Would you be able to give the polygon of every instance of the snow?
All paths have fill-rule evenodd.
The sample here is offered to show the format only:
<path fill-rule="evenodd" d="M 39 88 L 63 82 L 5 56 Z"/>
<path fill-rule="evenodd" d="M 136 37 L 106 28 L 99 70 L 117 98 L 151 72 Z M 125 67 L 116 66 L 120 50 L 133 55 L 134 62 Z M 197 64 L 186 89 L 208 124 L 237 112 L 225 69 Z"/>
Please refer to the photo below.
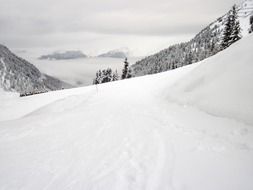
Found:
<path fill-rule="evenodd" d="M 236 119 L 249 124 L 253 125 L 253 101 L 250 101 L 253 96 L 253 90 L 251 82 L 253 80 L 252 63 L 252 56 L 250 51 L 245 52 L 245 49 L 249 50 L 253 49 L 253 40 L 252 35 L 245 38 L 242 42 L 234 44 L 232 49 L 231 47 L 226 51 L 221 53 L 214 57 L 205 60 L 200 63 L 199 64 L 198 68 L 173 85 L 171 90 L 175 91 L 170 95 L 183 104 L 188 104 L 193 105 L 214 115 Z M 245 48 L 241 48 L 242 45 Z M 183 82 L 188 81 L 190 82 Z"/>
<path fill-rule="evenodd" d="M 100 85 L 53 92 L 22 98 L 0 92 L 0 189 L 53 189 L 122 190 L 128 189 L 135 190 L 145 189 L 150 190 L 214 190 L 239 190 L 253 190 L 253 135 L 252 120 L 253 112 L 252 108 L 253 86 L 250 84 L 253 78 L 252 52 L 253 35 L 245 38 L 219 54 L 199 63 L 168 72 Z"/>

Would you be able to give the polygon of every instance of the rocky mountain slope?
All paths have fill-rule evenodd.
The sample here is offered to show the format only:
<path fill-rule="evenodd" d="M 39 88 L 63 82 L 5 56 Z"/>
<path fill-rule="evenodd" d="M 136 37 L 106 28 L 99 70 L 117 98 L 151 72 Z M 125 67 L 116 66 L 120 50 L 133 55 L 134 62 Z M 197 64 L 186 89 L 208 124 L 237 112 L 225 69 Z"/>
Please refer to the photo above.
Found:
<path fill-rule="evenodd" d="M 161 72 L 169 70 L 183 66 L 200 61 L 213 55 L 219 52 L 221 48 L 219 48 L 222 35 L 223 35 L 223 30 L 226 20 L 228 13 L 227 13 L 209 25 L 195 36 L 193 39 L 188 42 L 178 44 L 170 46 L 170 47 L 155 54 L 147 57 L 137 62 L 132 67 L 133 72 L 135 76 L 142 76 L 148 74 L 152 74 Z M 242 4 L 238 5 L 238 13 L 240 24 L 242 31 L 242 37 L 243 37 L 249 34 L 250 24 L 250 18 L 253 14 L 253 0 L 245 0 Z"/>
<path fill-rule="evenodd" d="M 14 54 L 6 47 L 0 44 L 0 87 L 8 91 L 15 91 L 21 93 L 43 92 L 48 91 L 71 87 L 69 85 L 57 79 L 47 75 L 41 73 L 36 67 L 25 60 L 19 57 Z"/>

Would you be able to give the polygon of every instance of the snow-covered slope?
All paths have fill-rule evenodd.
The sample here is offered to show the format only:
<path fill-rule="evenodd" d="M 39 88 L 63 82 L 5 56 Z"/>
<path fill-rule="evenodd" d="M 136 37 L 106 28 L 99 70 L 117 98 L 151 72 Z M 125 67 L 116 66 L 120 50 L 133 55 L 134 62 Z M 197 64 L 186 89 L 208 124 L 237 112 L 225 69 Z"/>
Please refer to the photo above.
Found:
<path fill-rule="evenodd" d="M 6 101 L 0 103 L 0 189 L 50 189 L 121 190 L 129 189 L 134 190 L 144 189 L 149 190 L 239 190 L 253 190 L 253 125 L 252 120 L 253 112 L 252 107 L 253 87 L 251 83 L 253 79 L 252 51 L 253 45 L 253 36 L 250 36 L 233 45 L 228 49 L 200 63 L 163 73 L 95 86 L 52 92 L 24 98 L 11 97 L 7 94 L 0 93 Z"/>
<path fill-rule="evenodd" d="M 182 79 L 176 82 L 171 88 L 171 97 L 172 97 L 182 103 L 196 106 L 214 115 L 237 119 L 243 122 L 253 125 L 253 100 L 249 100 L 253 98 L 253 86 L 251 82 L 253 79 L 253 69 L 252 63 L 253 57 L 251 52 L 253 49 L 253 36 L 244 37 L 246 38 L 240 43 L 233 44 L 233 48 L 229 48 L 225 51 L 212 58 L 202 61 L 196 69 Z"/>
<path fill-rule="evenodd" d="M 132 67 L 133 72 L 135 76 L 140 76 L 162 72 L 194 63 L 201 61 L 217 53 L 221 50 L 220 45 L 223 34 L 223 30 L 227 19 L 228 13 L 227 13 L 222 16 L 209 25 L 201 31 L 192 39 L 188 42 L 173 45 L 168 48 L 161 51 L 153 55 L 147 57 L 137 62 Z M 244 0 L 238 7 L 238 18 L 240 22 L 241 32 L 242 37 L 246 37 L 249 33 L 250 25 L 250 17 L 253 16 L 253 6 L 252 0 Z"/>
<path fill-rule="evenodd" d="M 6 47 L 0 44 L 0 88 L 10 91 L 14 91 L 22 93 L 27 92 L 42 92 L 50 90 L 55 90 L 69 87 L 71 86 L 57 79 L 47 75 L 41 73 L 36 67 L 25 60 L 19 57 L 14 54 Z"/>

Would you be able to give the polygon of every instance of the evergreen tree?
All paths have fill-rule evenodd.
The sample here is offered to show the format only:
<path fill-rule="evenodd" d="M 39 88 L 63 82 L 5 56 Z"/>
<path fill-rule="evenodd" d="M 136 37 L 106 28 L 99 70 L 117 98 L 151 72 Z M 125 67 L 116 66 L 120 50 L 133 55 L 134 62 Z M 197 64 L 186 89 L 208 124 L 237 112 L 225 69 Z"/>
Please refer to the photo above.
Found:
<path fill-rule="evenodd" d="M 214 55 L 213 54 L 215 51 L 215 43 L 213 39 L 211 42 L 210 51 L 210 55 Z"/>
<path fill-rule="evenodd" d="M 96 77 L 93 81 L 93 84 L 100 84 L 102 80 L 102 74 L 101 70 L 100 70 L 96 72 Z"/>
<path fill-rule="evenodd" d="M 231 36 L 231 44 L 241 39 L 241 29 L 240 24 L 238 18 L 238 13 L 236 5 L 234 5 L 232 9 L 232 20 L 233 28 Z"/>
<path fill-rule="evenodd" d="M 241 39 L 241 31 L 240 24 L 238 18 L 238 13 L 236 5 L 235 4 L 232 8 L 232 10 L 230 10 L 228 15 L 226 25 L 225 23 L 225 28 L 223 34 L 223 39 L 221 45 L 223 50 L 224 49 L 228 47 L 235 42 Z"/>
<path fill-rule="evenodd" d="M 113 81 L 112 80 L 112 71 L 109 67 L 108 69 L 102 71 L 103 75 L 101 83 L 105 83 Z"/>
<path fill-rule="evenodd" d="M 192 64 L 193 62 L 193 55 L 191 50 L 190 49 L 189 53 L 186 54 L 185 61 L 186 65 Z"/>
<path fill-rule="evenodd" d="M 124 62 L 124 69 L 123 67 L 121 79 L 125 79 L 130 78 L 132 77 L 131 72 L 131 70 L 129 68 L 129 64 L 127 58 L 126 58 Z"/>
<path fill-rule="evenodd" d="M 223 37 L 221 45 L 222 50 L 223 49 L 225 49 L 231 45 L 231 37 L 233 28 L 232 21 L 232 11 L 230 10 L 228 14 L 225 26 L 223 33 Z"/>
<path fill-rule="evenodd" d="M 119 80 L 119 76 L 117 70 L 113 73 L 112 80 L 112 81 L 116 81 Z"/>
<path fill-rule="evenodd" d="M 176 62 L 172 62 L 172 68 L 170 69 L 174 70 L 176 68 L 175 63 Z"/>
<path fill-rule="evenodd" d="M 127 78 L 131 78 L 132 76 L 132 71 L 129 67 L 127 75 L 126 79 Z"/>
<path fill-rule="evenodd" d="M 253 16 L 251 16 L 250 19 L 250 24 L 251 26 L 249 30 L 249 33 L 252 33 L 253 31 Z"/>
<path fill-rule="evenodd" d="M 102 70 L 102 71 L 100 70 L 96 72 L 96 76 L 94 80 L 93 79 L 93 84 L 98 84 L 110 82 L 118 80 L 119 76 L 118 78 L 118 74 L 116 70 L 114 73 L 113 73 L 111 68 L 107 68 L 109 69 Z"/>

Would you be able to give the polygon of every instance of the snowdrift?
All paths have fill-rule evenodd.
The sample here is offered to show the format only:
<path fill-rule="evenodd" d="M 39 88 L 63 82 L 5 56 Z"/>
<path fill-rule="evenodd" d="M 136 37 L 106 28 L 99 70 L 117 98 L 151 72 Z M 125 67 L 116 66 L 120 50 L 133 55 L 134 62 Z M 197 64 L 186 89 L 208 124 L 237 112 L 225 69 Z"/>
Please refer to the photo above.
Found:
<path fill-rule="evenodd" d="M 251 35 L 244 39 L 217 55 L 198 63 L 198 67 L 185 76 L 168 89 L 170 91 L 169 96 L 180 103 L 195 106 L 213 115 L 225 117 L 232 119 L 236 119 L 249 124 L 253 125 L 253 86 L 251 81 L 253 81 L 253 56 L 252 52 L 253 48 L 253 36 Z"/>

